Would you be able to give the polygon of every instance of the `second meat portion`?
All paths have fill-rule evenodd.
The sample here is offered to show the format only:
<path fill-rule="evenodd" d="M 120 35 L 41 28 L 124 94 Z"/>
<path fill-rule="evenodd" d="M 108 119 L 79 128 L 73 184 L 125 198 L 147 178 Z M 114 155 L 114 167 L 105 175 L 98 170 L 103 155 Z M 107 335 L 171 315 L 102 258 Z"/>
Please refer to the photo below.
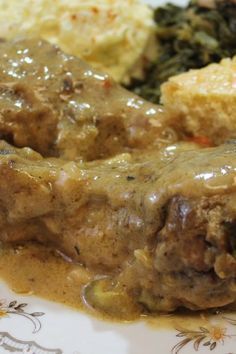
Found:
<path fill-rule="evenodd" d="M 0 41 L 0 137 L 19 147 L 30 147 L 46 156 L 60 156 L 69 160 L 91 160 L 109 157 L 121 152 L 152 147 L 158 147 L 176 140 L 176 134 L 168 125 L 162 108 L 147 102 L 121 87 L 111 79 L 108 75 L 98 72 L 81 60 L 66 54 L 56 47 L 42 40 L 33 39 Z"/>

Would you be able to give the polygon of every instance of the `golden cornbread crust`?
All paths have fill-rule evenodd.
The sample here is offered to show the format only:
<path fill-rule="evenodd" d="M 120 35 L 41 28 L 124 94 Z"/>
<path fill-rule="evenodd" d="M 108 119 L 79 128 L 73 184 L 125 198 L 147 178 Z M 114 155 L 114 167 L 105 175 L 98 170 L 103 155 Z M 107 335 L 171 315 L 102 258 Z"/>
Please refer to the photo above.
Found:
<path fill-rule="evenodd" d="M 174 125 L 178 127 L 191 136 L 206 136 L 210 138 L 214 144 L 218 144 L 229 138 L 235 137 L 236 117 L 236 56 L 232 59 L 224 59 L 218 64 L 211 64 L 204 68 L 196 70 L 191 70 L 187 72 L 170 78 L 167 82 L 162 85 L 161 90 L 162 95 L 161 100 L 168 112 L 170 119 Z"/>

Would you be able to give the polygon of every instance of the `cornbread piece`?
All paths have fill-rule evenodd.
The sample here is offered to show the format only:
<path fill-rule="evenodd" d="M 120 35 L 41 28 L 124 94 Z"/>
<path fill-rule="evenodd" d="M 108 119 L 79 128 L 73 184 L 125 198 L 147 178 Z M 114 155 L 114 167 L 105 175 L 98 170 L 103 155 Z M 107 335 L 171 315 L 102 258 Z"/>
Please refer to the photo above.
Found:
<path fill-rule="evenodd" d="M 161 89 L 162 95 L 161 100 L 168 112 L 174 126 L 178 127 L 178 129 L 183 129 L 185 133 L 195 136 L 206 136 L 210 138 L 213 143 L 218 144 L 228 139 L 236 136 L 236 57 L 233 59 L 224 59 L 218 64 L 212 64 L 202 69 L 190 71 L 170 78 L 167 82 L 162 85 Z"/>
<path fill-rule="evenodd" d="M 45 156 L 61 156 L 67 159 L 80 159 L 91 160 L 108 156 L 127 150 L 161 145 L 175 139 L 175 134 L 167 125 L 162 109 L 145 101 L 122 88 L 107 75 L 96 71 L 79 59 L 65 54 L 56 47 L 42 40 L 19 40 L 0 43 L 0 136 L 17 146 L 22 147 L 26 146 L 31 147 Z"/>
<path fill-rule="evenodd" d="M 122 292 L 127 292 L 135 302 L 143 304 L 151 310 L 171 311 L 180 306 L 195 309 L 199 309 L 225 305 L 234 302 L 236 298 L 236 261 L 235 257 L 236 193 L 236 148 L 233 143 L 215 148 L 199 149 L 193 144 L 183 144 L 171 145 L 159 151 L 147 152 L 135 155 L 123 154 L 113 159 L 86 163 L 67 162 L 56 158 L 45 159 L 29 148 L 17 149 L 1 141 L 0 146 L 0 240 L 5 243 L 23 243 L 31 240 L 35 240 L 55 249 L 92 270 L 98 275 L 107 275 L 111 281 L 110 290 L 117 280 Z"/>

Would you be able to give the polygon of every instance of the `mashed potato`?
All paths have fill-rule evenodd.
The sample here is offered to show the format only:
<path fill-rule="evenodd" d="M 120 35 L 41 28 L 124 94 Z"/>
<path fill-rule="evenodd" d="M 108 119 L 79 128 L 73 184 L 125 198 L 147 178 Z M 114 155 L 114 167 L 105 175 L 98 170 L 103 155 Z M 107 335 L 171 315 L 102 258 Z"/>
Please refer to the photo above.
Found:
<path fill-rule="evenodd" d="M 11 38 L 20 34 L 41 37 L 59 46 L 67 53 L 79 56 L 92 64 L 96 68 L 108 72 L 118 81 L 125 81 L 129 76 L 132 69 L 144 51 L 154 27 L 152 10 L 137 0 L 55 0 L 51 1 L 45 0 L 0 0 L 0 29 L 1 37 Z"/>

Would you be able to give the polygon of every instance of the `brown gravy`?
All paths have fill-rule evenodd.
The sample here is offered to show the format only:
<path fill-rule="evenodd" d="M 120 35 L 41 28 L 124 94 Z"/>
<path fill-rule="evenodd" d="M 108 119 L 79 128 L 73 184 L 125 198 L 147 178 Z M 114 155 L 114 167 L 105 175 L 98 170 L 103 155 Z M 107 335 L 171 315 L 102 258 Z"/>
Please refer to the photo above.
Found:
<path fill-rule="evenodd" d="M 64 261 L 61 257 L 54 254 L 52 250 L 44 246 L 31 244 L 28 244 L 14 249 L 9 247 L 5 247 L 1 250 L 0 265 L 0 277 L 5 280 L 14 292 L 22 294 L 37 295 L 50 300 L 66 304 L 75 308 L 81 309 L 83 306 L 81 300 L 80 294 L 83 286 L 88 283 L 91 276 L 89 272 L 80 266 Z"/>
<path fill-rule="evenodd" d="M 84 312 L 95 315 L 100 319 L 112 321 L 117 319 L 105 316 L 99 312 L 87 307 L 82 301 L 81 294 L 84 286 L 93 278 L 93 274 L 79 265 L 67 262 L 48 248 L 42 245 L 30 244 L 13 249 L 12 247 L 4 247 L 1 249 L 0 266 L 0 276 L 10 287 L 16 293 L 28 295 L 35 295 L 53 301 L 58 302 Z M 147 324 L 156 328 L 193 328 L 209 325 L 210 315 L 206 312 L 199 312 L 193 313 L 189 312 L 162 315 L 138 316 L 134 314 L 134 319 L 144 319 Z"/>

